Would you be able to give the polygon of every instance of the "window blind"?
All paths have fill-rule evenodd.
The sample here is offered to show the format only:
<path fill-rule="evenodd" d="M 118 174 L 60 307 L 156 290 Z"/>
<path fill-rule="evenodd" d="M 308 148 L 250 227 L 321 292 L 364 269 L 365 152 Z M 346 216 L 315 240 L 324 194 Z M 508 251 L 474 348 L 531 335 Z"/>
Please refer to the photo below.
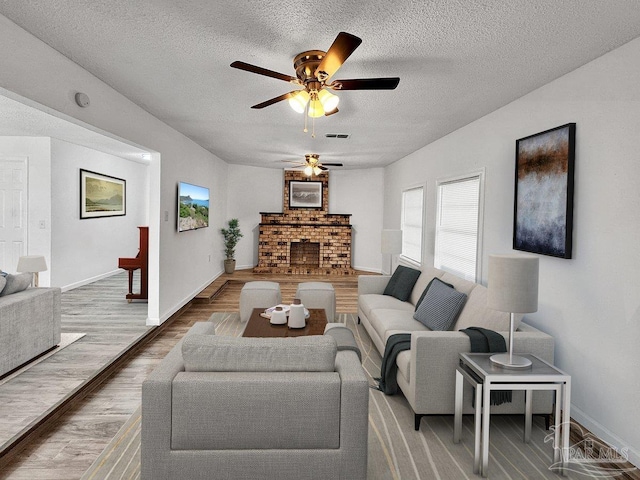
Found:
<path fill-rule="evenodd" d="M 438 186 L 438 197 L 435 258 L 434 267 L 451 272 L 468 280 L 476 281 L 477 271 L 477 260 L 480 190 L 480 175 L 441 183 Z"/>
<path fill-rule="evenodd" d="M 403 191 L 402 212 L 402 256 L 421 264 L 422 256 L 423 218 L 423 187 L 417 187 Z"/>

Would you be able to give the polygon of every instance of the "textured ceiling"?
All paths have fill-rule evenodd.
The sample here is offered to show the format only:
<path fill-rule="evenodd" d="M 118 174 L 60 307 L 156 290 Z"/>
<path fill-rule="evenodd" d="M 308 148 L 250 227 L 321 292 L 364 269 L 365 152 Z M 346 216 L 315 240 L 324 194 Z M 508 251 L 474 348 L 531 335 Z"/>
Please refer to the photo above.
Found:
<path fill-rule="evenodd" d="M 345 167 L 384 166 L 457 129 L 640 35 L 640 3 L 636 0 L 512 0 L 508 1 L 446 0 L 422 1 L 394 0 L 348 1 L 164 0 L 2 0 L 0 12 L 156 116 L 227 162 L 282 168 L 281 160 L 300 160 L 305 153 L 320 153 L 321 161 L 345 163 Z M 400 77 L 400 85 L 393 91 L 340 91 L 340 113 L 315 120 L 316 139 L 302 132 L 304 119 L 284 102 L 257 111 L 250 106 L 292 90 L 291 84 L 228 67 L 235 59 L 294 76 L 292 60 L 297 53 L 312 49 L 327 50 L 340 30 L 362 37 L 363 42 L 333 78 Z M 326 139 L 325 133 L 350 133 L 350 139 Z"/>

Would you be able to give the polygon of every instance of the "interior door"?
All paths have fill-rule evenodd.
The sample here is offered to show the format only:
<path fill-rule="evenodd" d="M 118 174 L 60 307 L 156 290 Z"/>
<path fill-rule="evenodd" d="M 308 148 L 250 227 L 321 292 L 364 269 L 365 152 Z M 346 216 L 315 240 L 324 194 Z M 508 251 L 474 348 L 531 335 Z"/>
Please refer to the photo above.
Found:
<path fill-rule="evenodd" d="M 26 254 L 27 236 L 27 198 L 27 158 L 9 158 L 0 156 L 0 269 L 11 273 L 15 273 L 19 257 Z"/>

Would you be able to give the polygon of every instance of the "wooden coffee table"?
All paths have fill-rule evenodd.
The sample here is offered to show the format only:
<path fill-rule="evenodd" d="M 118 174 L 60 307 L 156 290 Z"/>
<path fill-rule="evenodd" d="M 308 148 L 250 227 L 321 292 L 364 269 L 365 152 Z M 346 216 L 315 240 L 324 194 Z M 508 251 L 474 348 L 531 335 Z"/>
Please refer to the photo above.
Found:
<path fill-rule="evenodd" d="M 326 315 L 324 309 L 309 309 L 310 316 L 306 320 L 306 327 L 298 329 L 291 329 L 286 324 L 280 325 L 272 325 L 268 319 L 259 315 L 264 312 L 265 308 L 255 308 L 253 311 L 242 335 L 244 337 L 292 337 L 312 335 L 323 335 L 327 321 Z"/>

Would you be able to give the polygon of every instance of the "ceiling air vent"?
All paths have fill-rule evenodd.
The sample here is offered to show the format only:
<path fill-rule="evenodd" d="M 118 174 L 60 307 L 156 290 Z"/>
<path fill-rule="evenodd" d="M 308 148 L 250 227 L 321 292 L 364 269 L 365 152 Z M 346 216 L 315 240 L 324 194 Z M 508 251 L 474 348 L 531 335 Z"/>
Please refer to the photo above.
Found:
<path fill-rule="evenodd" d="M 342 134 L 330 133 L 325 134 L 326 138 L 334 138 L 345 139 L 349 138 L 350 135 L 348 134 Z"/>

